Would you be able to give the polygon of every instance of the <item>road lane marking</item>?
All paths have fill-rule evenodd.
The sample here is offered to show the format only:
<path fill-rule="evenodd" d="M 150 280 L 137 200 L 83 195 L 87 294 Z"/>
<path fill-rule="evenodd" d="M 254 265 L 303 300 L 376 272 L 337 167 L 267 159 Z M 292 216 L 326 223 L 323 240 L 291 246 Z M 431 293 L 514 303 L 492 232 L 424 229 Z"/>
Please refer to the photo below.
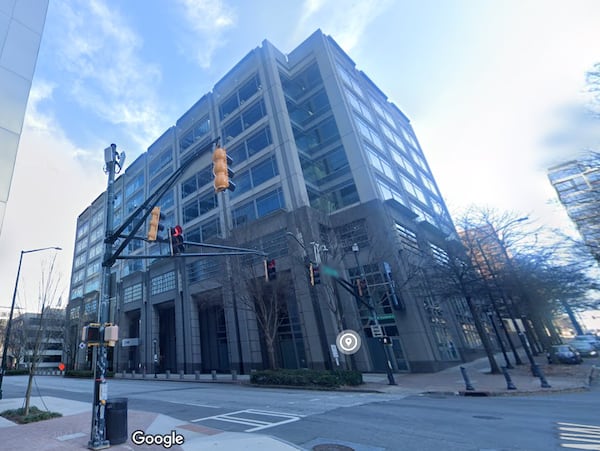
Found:
<path fill-rule="evenodd" d="M 211 420 L 242 424 L 248 426 L 254 426 L 250 428 L 243 431 L 245 432 L 253 432 L 293 422 L 300 420 L 302 416 L 298 415 L 280 412 L 252 409 L 248 409 L 238 411 L 190 420 L 190 422 L 198 422 Z M 254 418 L 249 418 L 246 416 L 262 416 L 274 418 L 283 418 L 279 421 L 265 421 Z"/>
<path fill-rule="evenodd" d="M 600 426 L 571 423 L 566 423 L 558 422 L 559 436 L 561 441 L 565 441 L 568 443 L 561 443 L 560 446 L 564 448 L 593 451 L 600 451 Z M 572 443 L 576 441 L 577 443 Z"/>

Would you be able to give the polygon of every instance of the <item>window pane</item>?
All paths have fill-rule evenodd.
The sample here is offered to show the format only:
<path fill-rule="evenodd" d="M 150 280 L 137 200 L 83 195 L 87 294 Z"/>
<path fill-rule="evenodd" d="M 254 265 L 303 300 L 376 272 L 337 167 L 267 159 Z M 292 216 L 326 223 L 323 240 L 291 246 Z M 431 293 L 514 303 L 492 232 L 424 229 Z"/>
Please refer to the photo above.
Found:
<path fill-rule="evenodd" d="M 238 106 L 238 102 L 237 93 L 235 93 L 235 94 L 231 96 L 221 104 L 220 111 L 220 118 L 223 119 L 230 115 Z"/>
<path fill-rule="evenodd" d="M 182 198 L 184 198 L 193 193 L 197 190 L 196 176 L 194 175 L 182 183 Z"/>
<path fill-rule="evenodd" d="M 213 193 L 208 193 L 210 194 L 206 195 L 199 199 L 199 207 L 200 215 L 202 215 L 206 213 L 215 208 L 216 208 L 217 204 L 217 199 L 215 194 Z"/>
<path fill-rule="evenodd" d="M 274 211 L 283 207 L 283 197 L 280 189 L 261 197 L 256 200 L 257 209 L 258 213 L 258 217 L 264 216 Z"/>
<path fill-rule="evenodd" d="M 232 214 L 235 226 L 239 226 L 250 222 L 255 219 L 256 219 L 256 215 L 254 209 L 254 202 L 250 202 L 233 210 Z"/>
<path fill-rule="evenodd" d="M 257 103 L 244 112 L 243 115 L 244 129 L 248 128 L 258 121 L 261 118 L 265 115 L 264 104 L 262 100 Z"/>
<path fill-rule="evenodd" d="M 223 131 L 223 135 L 227 141 L 239 135 L 243 130 L 241 122 L 241 118 L 237 117 L 230 123 L 224 127 Z"/>
<path fill-rule="evenodd" d="M 278 174 L 275 158 L 271 157 L 265 161 L 253 167 L 251 171 L 252 175 L 252 180 L 254 188 L 255 187 L 274 177 L 274 176 Z"/>
<path fill-rule="evenodd" d="M 234 182 L 236 186 L 235 191 L 231 192 L 229 197 L 234 198 L 250 190 L 252 186 L 251 183 L 250 171 L 249 170 L 239 174 L 240 175 L 236 174 Z"/>
<path fill-rule="evenodd" d="M 248 154 L 251 156 L 257 153 L 269 145 L 271 141 L 270 132 L 268 126 L 252 136 L 247 140 L 247 144 Z"/>
<path fill-rule="evenodd" d="M 198 204 L 197 200 L 194 200 L 194 201 L 185 206 L 184 205 L 183 213 L 183 217 L 184 223 L 188 222 L 198 217 L 199 215 Z"/>

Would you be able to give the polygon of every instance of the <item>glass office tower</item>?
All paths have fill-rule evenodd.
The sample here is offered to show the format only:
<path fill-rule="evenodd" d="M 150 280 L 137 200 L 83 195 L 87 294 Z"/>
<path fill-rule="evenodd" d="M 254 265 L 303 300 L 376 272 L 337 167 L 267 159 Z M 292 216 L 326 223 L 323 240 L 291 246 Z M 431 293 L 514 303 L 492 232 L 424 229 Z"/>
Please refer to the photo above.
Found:
<path fill-rule="evenodd" d="M 192 154 L 201 153 L 173 188 L 159 201 L 167 226 L 182 225 L 186 241 L 229 245 L 260 250 L 276 263 L 277 279 L 255 291 L 264 274 L 262 257 L 248 256 L 123 259 L 115 265 L 110 317 L 120 326 L 122 341 L 114 351 L 113 370 L 153 373 L 156 364 L 158 371 L 248 371 L 268 366 L 273 350 L 277 366 L 291 368 L 336 368 L 331 346 L 341 330 L 351 328 L 363 335 L 363 346 L 350 363 L 342 354 L 340 365 L 352 365 L 361 371 L 383 371 L 386 363 L 378 338 L 373 336 L 374 315 L 330 276 L 334 271 L 352 284 L 362 274 L 366 277 L 380 327 L 390 341 L 395 371 L 435 371 L 481 354 L 481 346 L 464 300 L 430 285 L 426 273 L 447 260 L 447 238 L 455 234 L 454 226 L 409 120 L 329 37 L 318 30 L 286 56 L 267 41 L 247 55 L 140 156 L 115 182 L 115 225 L 119 224 Z M 94 320 L 98 296 L 105 202 L 103 193 L 79 216 L 68 312 L 73 338 L 84 323 Z M 233 160 L 235 191 L 214 193 L 210 142 L 218 137 Z M 257 314 L 256 298 L 278 292 L 281 313 L 275 337 L 265 331 Z M 156 256 L 169 254 L 168 244 L 139 241 L 130 243 L 126 255 Z M 321 263 L 321 284 L 311 285 L 307 263 Z M 85 351 L 76 351 L 71 363 L 80 367 L 91 364 Z M 204 248 L 188 245 L 185 252 L 199 252 Z"/>

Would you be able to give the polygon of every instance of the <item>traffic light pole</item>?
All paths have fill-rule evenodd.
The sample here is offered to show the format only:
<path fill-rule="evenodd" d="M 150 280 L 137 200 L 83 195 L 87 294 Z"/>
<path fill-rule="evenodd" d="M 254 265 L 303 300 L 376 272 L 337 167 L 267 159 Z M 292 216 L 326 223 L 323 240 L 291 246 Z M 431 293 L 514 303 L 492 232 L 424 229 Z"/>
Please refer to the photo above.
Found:
<path fill-rule="evenodd" d="M 381 345 L 386 359 L 386 372 L 389 385 L 396 385 L 393 373 L 393 369 L 388 350 L 386 345 L 381 338 L 377 338 Z M 380 325 L 375 308 L 370 294 L 369 285 L 366 285 L 368 303 L 367 304 L 375 325 L 380 330 Z M 359 263 L 358 254 L 359 250 L 358 246 L 355 242 L 352 246 L 352 250 L 354 254 L 357 266 L 359 270 L 361 279 L 366 281 L 366 277 L 363 266 Z"/>
<path fill-rule="evenodd" d="M 95 450 L 103 449 L 109 447 L 110 443 L 106 436 L 106 411 L 107 391 L 106 372 L 108 364 L 106 343 L 104 341 L 104 330 L 109 318 L 109 304 L 111 285 L 111 269 L 110 258 L 112 254 L 112 242 L 110 238 L 112 234 L 114 215 L 114 185 L 116 166 L 121 168 L 115 143 L 105 150 L 105 170 L 108 176 L 106 195 L 106 205 L 105 241 L 102 271 L 102 283 L 101 287 L 97 321 L 100 325 L 100 336 L 99 345 L 94 347 L 95 358 L 94 389 L 91 432 L 88 448 Z"/>

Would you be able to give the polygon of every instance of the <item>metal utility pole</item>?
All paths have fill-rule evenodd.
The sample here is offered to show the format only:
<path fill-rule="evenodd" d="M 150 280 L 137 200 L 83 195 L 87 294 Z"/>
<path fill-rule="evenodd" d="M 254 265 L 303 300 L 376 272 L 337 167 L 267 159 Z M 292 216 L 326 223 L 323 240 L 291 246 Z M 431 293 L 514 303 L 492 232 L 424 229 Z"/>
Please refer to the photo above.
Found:
<path fill-rule="evenodd" d="M 106 437 L 106 421 L 105 416 L 106 412 L 107 390 L 106 373 L 108 364 L 106 343 L 104 341 L 104 330 L 109 318 L 109 304 L 111 285 L 111 274 L 112 240 L 108 238 L 112 237 L 113 227 L 114 205 L 114 185 L 116 166 L 120 170 L 124 154 L 119 155 L 116 150 L 116 145 L 112 144 L 104 150 L 105 156 L 105 171 L 108 177 L 106 200 L 105 242 L 102 269 L 102 278 L 97 321 L 100 326 L 100 338 L 98 346 L 94 347 L 95 358 L 94 389 L 91 432 L 88 448 L 95 450 L 106 448 L 111 445 Z"/>
<path fill-rule="evenodd" d="M 41 249 L 25 250 L 21 251 L 12 300 L 8 321 L 7 323 L 2 355 L 2 361 L 0 369 L 0 400 L 3 396 L 2 389 L 3 378 L 8 366 L 7 364 L 8 352 L 13 316 L 18 288 L 18 285 L 22 262 L 23 254 L 30 253 L 51 249 L 58 250 L 63 250 L 59 247 L 46 247 Z"/>
<path fill-rule="evenodd" d="M 381 338 L 376 339 L 381 343 L 382 349 L 386 358 L 386 371 L 389 385 L 396 385 L 392 369 L 393 369 L 387 347 Z M 368 284 L 366 284 L 367 297 L 369 310 L 373 319 L 375 327 L 380 330 L 380 326 L 376 310 L 373 304 Z M 364 271 L 364 267 L 360 264 L 358 257 L 359 249 L 358 244 L 354 243 L 352 246 L 352 250 L 354 254 L 357 266 L 359 270 L 361 279 L 366 282 L 366 275 Z"/>

